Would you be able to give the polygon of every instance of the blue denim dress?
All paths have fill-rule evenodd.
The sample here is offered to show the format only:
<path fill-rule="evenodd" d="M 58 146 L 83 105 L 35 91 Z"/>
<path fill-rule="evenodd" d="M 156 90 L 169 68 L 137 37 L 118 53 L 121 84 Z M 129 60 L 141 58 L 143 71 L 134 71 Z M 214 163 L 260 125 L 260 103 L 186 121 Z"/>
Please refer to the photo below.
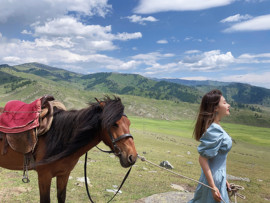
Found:
<path fill-rule="evenodd" d="M 200 155 L 207 158 L 212 174 L 216 187 L 218 188 L 221 194 L 222 198 L 226 203 L 230 203 L 229 199 L 226 186 L 226 163 L 227 155 L 230 150 L 232 146 L 232 140 L 230 136 L 223 130 L 221 126 L 213 122 L 203 135 L 200 140 L 201 144 L 198 147 L 198 151 Z M 194 198 L 187 203 L 218 203 L 213 198 L 211 189 L 208 188 L 198 183 L 195 193 Z M 201 169 L 201 175 L 199 181 L 209 185 L 205 175 Z"/>

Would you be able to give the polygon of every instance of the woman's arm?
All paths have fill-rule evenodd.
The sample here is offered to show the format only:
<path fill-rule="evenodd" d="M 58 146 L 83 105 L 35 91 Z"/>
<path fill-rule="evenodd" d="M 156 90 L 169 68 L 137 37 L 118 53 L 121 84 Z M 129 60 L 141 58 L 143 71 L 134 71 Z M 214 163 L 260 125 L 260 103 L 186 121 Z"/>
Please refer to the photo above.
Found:
<path fill-rule="evenodd" d="M 211 171 L 208 163 L 208 159 L 200 155 L 199 158 L 199 162 L 204 173 L 208 182 L 209 186 L 215 189 L 215 190 L 216 191 L 212 190 L 212 194 L 214 199 L 219 202 L 221 201 L 221 197 L 220 193 L 218 189 L 215 185 Z"/>

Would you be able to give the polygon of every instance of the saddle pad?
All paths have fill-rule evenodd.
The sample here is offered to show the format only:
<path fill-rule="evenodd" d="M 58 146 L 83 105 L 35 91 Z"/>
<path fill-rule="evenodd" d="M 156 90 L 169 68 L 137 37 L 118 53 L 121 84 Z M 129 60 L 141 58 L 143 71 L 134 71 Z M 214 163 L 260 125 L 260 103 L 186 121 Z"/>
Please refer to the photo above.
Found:
<path fill-rule="evenodd" d="M 5 105 L 4 110 L 2 114 L 0 114 L 0 131 L 6 133 L 18 133 L 26 131 L 34 128 L 39 126 L 39 115 L 41 111 L 41 101 L 42 100 L 38 99 L 33 102 L 29 104 L 27 104 L 21 101 L 15 100 L 10 101 Z"/>

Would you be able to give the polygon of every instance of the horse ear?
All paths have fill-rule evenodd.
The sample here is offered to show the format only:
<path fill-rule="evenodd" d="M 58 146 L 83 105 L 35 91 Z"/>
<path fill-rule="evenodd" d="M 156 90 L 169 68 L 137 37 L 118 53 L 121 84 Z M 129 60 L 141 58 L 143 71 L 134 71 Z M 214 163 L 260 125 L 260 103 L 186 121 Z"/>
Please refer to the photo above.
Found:
<path fill-rule="evenodd" d="M 99 99 L 95 98 L 96 101 L 100 104 L 101 104 L 101 101 Z"/>
<path fill-rule="evenodd" d="M 95 98 L 95 99 L 99 104 L 103 109 L 105 105 L 105 102 L 98 100 L 100 99 Z"/>

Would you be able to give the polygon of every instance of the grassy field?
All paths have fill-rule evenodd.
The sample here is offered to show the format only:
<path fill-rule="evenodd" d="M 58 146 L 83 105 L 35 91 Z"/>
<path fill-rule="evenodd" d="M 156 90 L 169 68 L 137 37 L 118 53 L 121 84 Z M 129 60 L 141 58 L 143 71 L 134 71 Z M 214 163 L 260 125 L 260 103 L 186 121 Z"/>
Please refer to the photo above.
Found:
<path fill-rule="evenodd" d="M 200 167 L 198 161 L 198 155 L 196 147 L 199 143 L 192 139 L 192 133 L 195 119 L 199 104 L 195 104 L 176 101 L 159 100 L 129 95 L 120 95 L 125 106 L 125 112 L 132 120 L 131 132 L 134 136 L 138 153 L 144 156 L 149 160 L 157 164 L 164 160 L 168 160 L 174 167 L 174 171 L 195 179 L 200 177 Z M 249 178 L 251 182 L 234 182 L 245 187 L 243 194 L 247 196 L 247 201 L 238 200 L 238 202 L 248 202 L 261 203 L 270 201 L 270 111 L 270 107 L 259 106 L 263 112 L 258 112 L 247 109 L 237 109 L 231 108 L 231 116 L 227 118 L 222 126 L 235 141 L 228 157 L 228 174 L 239 177 Z M 52 95 L 58 100 L 64 103 L 68 109 L 77 109 L 86 107 L 87 103 L 95 101 L 95 97 L 102 99 L 105 93 L 83 90 L 82 84 L 76 82 L 72 84 L 68 81 L 55 79 L 51 80 L 32 74 L 8 70 L 8 72 L 18 77 L 34 80 L 31 84 L 20 87 L 8 92 L 4 85 L 0 85 L 0 106 L 4 106 L 9 100 L 19 100 L 29 103 L 46 94 Z M 167 173 L 144 162 L 138 160 L 122 190 L 123 193 L 118 195 L 114 202 L 130 202 L 157 193 L 172 191 L 171 184 L 183 185 L 186 190 L 193 192 L 197 184 Z M 106 202 L 113 194 L 109 193 L 105 189 L 114 189 L 114 185 L 120 184 L 127 170 L 121 167 L 117 158 L 100 152 L 96 149 L 89 151 L 88 168 L 88 176 L 91 182 L 90 190 L 95 202 Z M 39 196 L 37 180 L 37 176 L 34 171 L 30 172 L 31 183 L 27 184 L 21 183 L 22 171 L 11 171 L 0 168 L 0 202 L 39 202 Z M 69 181 L 67 195 L 67 202 L 88 202 L 84 184 L 76 179 L 83 176 L 83 156 L 72 173 Z M 56 202 L 56 195 L 55 182 L 53 180 L 51 194 L 52 202 Z"/>
<path fill-rule="evenodd" d="M 198 161 L 197 147 L 198 143 L 192 139 L 192 132 L 194 124 L 193 120 L 170 121 L 137 117 L 129 117 L 132 123 L 131 128 L 131 132 L 134 136 L 136 147 L 139 154 L 144 156 L 149 160 L 157 164 L 164 160 L 168 160 L 174 167 L 173 171 L 192 178 L 198 179 L 200 175 L 200 167 Z M 227 169 L 227 173 L 231 175 L 250 179 L 250 182 L 234 181 L 234 183 L 242 185 L 246 188 L 242 193 L 248 198 L 245 201 L 238 199 L 238 202 L 252 202 L 261 203 L 270 201 L 270 128 L 265 128 L 224 123 L 223 127 L 235 141 L 232 149 L 228 156 Z M 193 192 L 197 184 L 188 180 L 173 175 L 152 166 L 145 162 L 138 160 L 125 184 L 122 189 L 122 193 L 115 198 L 114 202 L 130 202 L 154 194 L 163 192 L 174 191 L 170 184 L 176 184 L 181 185 L 188 191 Z M 112 193 L 107 192 L 106 189 L 114 189 L 114 185 L 118 186 L 121 182 L 127 170 L 121 167 L 117 158 L 101 152 L 96 149 L 92 149 L 88 155 L 88 176 L 90 180 L 90 191 L 95 202 L 105 202 L 110 199 Z M 21 182 L 22 171 L 11 171 L 0 168 L 0 202 L 39 202 L 39 197 L 36 174 L 33 170 L 30 174 L 31 181 L 28 185 Z M 87 195 L 85 190 L 84 183 L 79 182 L 76 178 L 83 177 L 83 164 L 84 158 L 83 156 L 72 172 L 68 185 L 67 196 L 67 202 L 88 202 Z M 52 184 L 51 195 L 52 202 L 57 202 L 56 197 L 55 180 Z M 102 143 L 99 147 L 106 148 Z"/>

